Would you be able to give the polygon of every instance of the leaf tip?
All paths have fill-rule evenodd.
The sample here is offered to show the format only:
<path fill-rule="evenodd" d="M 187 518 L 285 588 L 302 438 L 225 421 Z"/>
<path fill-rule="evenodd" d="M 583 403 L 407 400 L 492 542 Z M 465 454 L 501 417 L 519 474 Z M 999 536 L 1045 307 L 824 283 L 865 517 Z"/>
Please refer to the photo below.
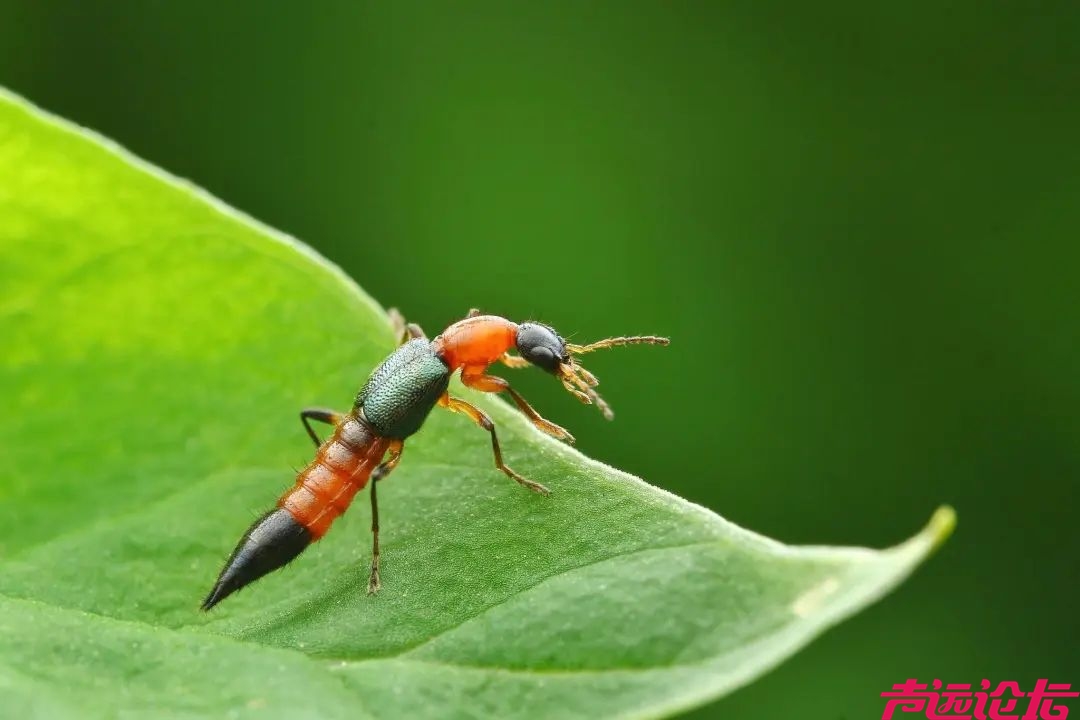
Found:
<path fill-rule="evenodd" d="M 943 545 L 953 532 L 957 523 L 957 513 L 951 505 L 942 505 L 937 508 L 921 534 L 930 540 L 930 552 L 934 552 Z"/>

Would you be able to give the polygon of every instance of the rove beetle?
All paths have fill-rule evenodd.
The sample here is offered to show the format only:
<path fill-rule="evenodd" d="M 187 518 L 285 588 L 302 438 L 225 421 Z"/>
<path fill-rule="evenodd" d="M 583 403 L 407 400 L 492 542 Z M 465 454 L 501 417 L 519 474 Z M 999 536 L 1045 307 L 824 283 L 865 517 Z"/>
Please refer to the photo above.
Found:
<path fill-rule="evenodd" d="M 575 438 L 561 427 L 542 418 L 506 380 L 484 373 L 496 361 L 514 369 L 535 365 L 558 378 L 566 390 L 587 404 L 595 404 L 607 419 L 614 417 L 609 405 L 596 393 L 597 379 L 577 362 L 576 356 L 601 349 L 632 344 L 668 345 L 669 339 L 655 336 L 613 337 L 583 346 L 567 343 L 551 327 L 533 322 L 518 324 L 499 316 L 485 315 L 474 309 L 430 342 L 417 324 L 409 323 L 393 308 L 390 312 L 400 346 L 374 370 L 358 394 L 352 410 L 345 414 L 314 407 L 300 412 L 301 422 L 318 449 L 313 461 L 299 472 L 294 485 L 279 500 L 276 507 L 257 520 L 242 537 L 201 607 L 207 611 L 234 592 L 289 563 L 312 543 L 323 537 L 334 520 L 346 511 L 356 494 L 371 481 L 373 549 L 368 594 L 379 591 L 379 529 L 376 487 L 400 462 L 405 439 L 418 431 L 435 405 L 466 415 L 490 434 L 496 468 L 531 491 L 546 495 L 550 490 L 510 469 L 503 461 L 493 421 L 484 411 L 447 392 L 452 373 L 460 368 L 462 384 L 487 393 L 507 392 L 516 405 L 540 431 L 572 444 Z M 310 419 L 335 426 L 332 435 L 323 443 L 309 424 Z"/>

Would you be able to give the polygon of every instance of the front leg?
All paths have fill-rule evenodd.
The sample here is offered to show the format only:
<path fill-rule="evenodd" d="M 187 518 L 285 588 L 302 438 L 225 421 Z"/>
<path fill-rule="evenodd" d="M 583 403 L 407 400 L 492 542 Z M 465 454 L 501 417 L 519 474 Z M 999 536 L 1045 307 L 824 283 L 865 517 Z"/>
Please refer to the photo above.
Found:
<path fill-rule="evenodd" d="M 498 358 L 499 362 L 508 367 L 514 369 L 521 369 L 529 367 L 531 364 L 528 360 L 518 355 L 512 355 L 507 352 Z"/>
<path fill-rule="evenodd" d="M 485 392 L 494 393 L 507 392 L 519 408 L 536 427 L 543 432 L 555 438 L 573 444 L 576 440 L 567 430 L 545 419 L 516 391 L 510 386 L 509 382 L 502 378 L 485 374 L 485 367 L 466 367 L 462 369 L 461 380 L 465 386 Z"/>
<path fill-rule="evenodd" d="M 438 401 L 439 405 L 457 413 L 464 414 L 473 420 L 476 424 L 490 433 L 493 453 L 496 467 L 505 474 L 526 488 L 543 495 L 548 495 L 550 492 L 547 487 L 523 477 L 504 463 L 494 424 L 488 415 L 466 401 L 444 393 Z"/>

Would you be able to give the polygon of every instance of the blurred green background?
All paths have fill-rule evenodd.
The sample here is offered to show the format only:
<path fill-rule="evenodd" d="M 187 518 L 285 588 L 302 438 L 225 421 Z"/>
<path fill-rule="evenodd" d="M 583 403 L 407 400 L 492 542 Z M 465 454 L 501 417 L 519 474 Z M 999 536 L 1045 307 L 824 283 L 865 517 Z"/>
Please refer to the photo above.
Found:
<path fill-rule="evenodd" d="M 671 347 L 619 349 L 589 360 L 618 416 L 610 425 L 538 373 L 515 374 L 515 382 L 543 413 L 573 430 L 583 451 L 711 508 L 735 522 L 787 542 L 889 545 L 913 533 L 941 501 L 955 504 L 960 520 L 956 535 L 908 584 L 751 686 L 689 716 L 850 720 L 880 716 L 880 692 L 905 679 L 1080 682 L 1080 618 L 1073 601 L 1078 562 L 1073 493 L 1080 470 L 1078 273 L 1080 252 L 1080 5 L 1073 3 L 498 3 L 0 2 L 0 83 L 52 111 L 90 127 L 256 217 L 304 240 L 338 263 L 384 306 L 397 305 L 432 335 L 473 306 L 519 319 L 540 319 L 581 341 L 613 334 L 658 333 L 673 337 Z"/>

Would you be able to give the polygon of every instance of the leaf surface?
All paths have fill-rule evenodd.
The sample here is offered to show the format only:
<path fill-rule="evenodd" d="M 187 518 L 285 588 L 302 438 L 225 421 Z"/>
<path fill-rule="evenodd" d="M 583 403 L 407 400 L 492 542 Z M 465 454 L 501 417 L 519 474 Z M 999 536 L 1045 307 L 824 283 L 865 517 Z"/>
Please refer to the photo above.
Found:
<path fill-rule="evenodd" d="M 242 591 L 207 615 L 197 608 L 229 551 L 255 515 L 270 507 L 313 451 L 296 417 L 300 407 L 347 407 L 368 373 L 394 346 L 385 312 L 331 264 L 311 251 L 87 132 L 51 117 L 10 95 L 0 95 L 0 392 L 6 410 L 0 422 L 0 717 L 257 717 L 262 718 L 657 717 L 716 698 L 764 673 L 830 626 L 880 598 L 908 575 L 949 532 L 955 518 L 943 507 L 920 534 L 888 550 L 786 546 L 735 526 L 720 517 L 541 435 L 501 400 L 453 387 L 495 417 L 508 464 L 553 489 L 550 498 L 528 493 L 493 469 L 487 435 L 461 417 L 437 411 L 407 445 L 402 465 L 380 489 L 384 591 L 374 598 L 364 594 L 370 552 L 368 503 L 361 497 L 325 538 L 289 566 Z"/>

